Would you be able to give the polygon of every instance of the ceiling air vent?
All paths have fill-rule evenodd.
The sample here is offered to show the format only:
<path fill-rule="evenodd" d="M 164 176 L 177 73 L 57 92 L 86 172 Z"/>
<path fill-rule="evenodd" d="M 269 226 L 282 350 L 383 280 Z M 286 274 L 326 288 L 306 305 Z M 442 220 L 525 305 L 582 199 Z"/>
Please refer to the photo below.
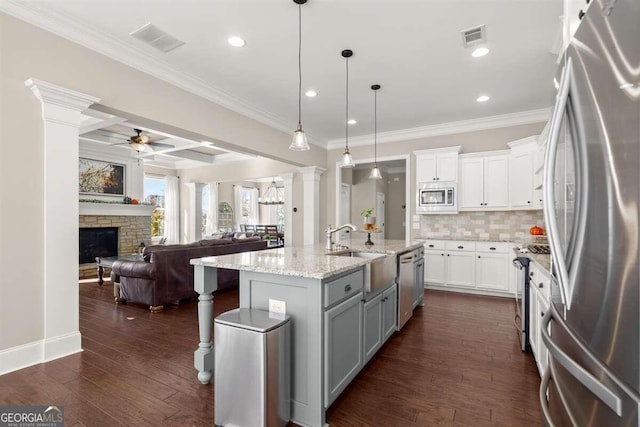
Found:
<path fill-rule="evenodd" d="M 486 42 L 486 32 L 485 25 L 478 26 L 468 29 L 461 31 L 464 46 L 469 47 Z"/>
<path fill-rule="evenodd" d="M 130 33 L 131 36 L 140 40 L 165 53 L 175 49 L 186 43 L 170 35 L 151 23 L 147 23 L 140 28 Z"/>

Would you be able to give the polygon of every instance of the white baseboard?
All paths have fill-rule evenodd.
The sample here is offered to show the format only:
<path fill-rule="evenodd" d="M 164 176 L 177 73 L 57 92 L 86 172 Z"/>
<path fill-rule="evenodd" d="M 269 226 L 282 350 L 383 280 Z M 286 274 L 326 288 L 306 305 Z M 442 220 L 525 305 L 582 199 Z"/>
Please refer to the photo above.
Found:
<path fill-rule="evenodd" d="M 63 335 L 45 340 L 40 340 L 6 349 L 0 351 L 0 375 L 2 375 L 37 364 L 53 360 L 82 351 L 81 344 L 81 335 L 78 331 L 72 333 Z"/>
<path fill-rule="evenodd" d="M 42 339 L 34 342 L 9 348 L 5 350 L 0 351 L 0 375 L 15 371 L 20 369 L 40 363 L 43 361 L 44 348 Z"/>
<path fill-rule="evenodd" d="M 471 294 L 478 295 L 490 296 L 506 298 L 514 298 L 514 292 L 509 292 L 489 291 L 473 289 L 465 288 L 457 288 L 449 286 L 438 285 L 430 284 L 425 284 L 424 288 L 428 289 L 452 292 Z"/>
<path fill-rule="evenodd" d="M 81 335 L 79 331 L 76 331 L 71 333 L 44 340 L 43 345 L 44 346 L 43 357 L 44 362 L 50 361 L 82 351 L 81 344 Z"/>

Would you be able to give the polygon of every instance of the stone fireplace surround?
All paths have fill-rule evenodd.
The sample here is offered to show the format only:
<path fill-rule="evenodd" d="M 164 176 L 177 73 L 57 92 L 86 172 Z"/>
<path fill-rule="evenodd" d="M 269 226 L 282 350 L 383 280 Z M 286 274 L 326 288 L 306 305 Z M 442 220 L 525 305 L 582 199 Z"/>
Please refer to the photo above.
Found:
<path fill-rule="evenodd" d="M 141 205 L 115 205 L 80 203 L 79 228 L 118 227 L 118 255 L 128 255 L 137 253 L 141 241 L 150 246 L 151 241 L 151 217 L 154 207 Z M 95 263 L 79 264 L 79 279 L 97 278 L 97 268 Z"/>

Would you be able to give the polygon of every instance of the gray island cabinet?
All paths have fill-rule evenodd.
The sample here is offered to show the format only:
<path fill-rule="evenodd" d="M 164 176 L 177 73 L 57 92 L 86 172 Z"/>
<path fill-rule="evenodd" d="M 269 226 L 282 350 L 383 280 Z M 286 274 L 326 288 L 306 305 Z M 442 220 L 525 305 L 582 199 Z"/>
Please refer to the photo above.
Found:
<path fill-rule="evenodd" d="M 240 307 L 269 310 L 270 299 L 285 302 L 286 312 L 292 319 L 292 368 L 291 409 L 292 421 L 303 426 L 324 426 L 326 410 L 360 371 L 364 365 L 396 330 L 397 320 L 397 286 L 395 280 L 376 292 L 367 293 L 368 265 L 371 261 L 365 258 L 327 254 L 321 245 L 299 247 L 291 247 L 203 258 L 191 260 L 195 270 L 195 290 L 200 294 L 199 305 L 200 344 L 194 355 L 194 364 L 198 371 L 198 379 L 205 384 L 211 380 L 213 369 L 213 348 L 211 344 L 212 293 L 216 288 L 216 268 L 236 269 L 240 271 Z M 421 243 L 407 244 L 403 241 L 384 241 L 371 248 L 359 247 L 350 250 L 385 253 L 392 256 L 419 247 Z"/>

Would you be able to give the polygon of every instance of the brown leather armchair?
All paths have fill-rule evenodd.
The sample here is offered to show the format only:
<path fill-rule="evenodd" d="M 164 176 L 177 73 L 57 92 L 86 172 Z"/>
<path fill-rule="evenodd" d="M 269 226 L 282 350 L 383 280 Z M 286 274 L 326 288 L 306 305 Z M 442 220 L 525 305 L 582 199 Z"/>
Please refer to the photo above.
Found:
<path fill-rule="evenodd" d="M 220 255 L 266 249 L 268 244 L 257 237 L 242 239 L 211 239 L 188 244 L 150 246 L 145 248 L 142 261 L 135 261 L 119 260 L 114 262 L 111 273 L 111 279 L 114 284 L 114 295 L 117 303 L 128 301 L 142 303 L 150 306 L 151 311 L 161 311 L 164 304 L 197 296 L 193 283 L 193 266 L 189 264 L 191 259 L 209 256 Z M 239 271 L 218 269 L 218 291 L 239 285 Z"/>

